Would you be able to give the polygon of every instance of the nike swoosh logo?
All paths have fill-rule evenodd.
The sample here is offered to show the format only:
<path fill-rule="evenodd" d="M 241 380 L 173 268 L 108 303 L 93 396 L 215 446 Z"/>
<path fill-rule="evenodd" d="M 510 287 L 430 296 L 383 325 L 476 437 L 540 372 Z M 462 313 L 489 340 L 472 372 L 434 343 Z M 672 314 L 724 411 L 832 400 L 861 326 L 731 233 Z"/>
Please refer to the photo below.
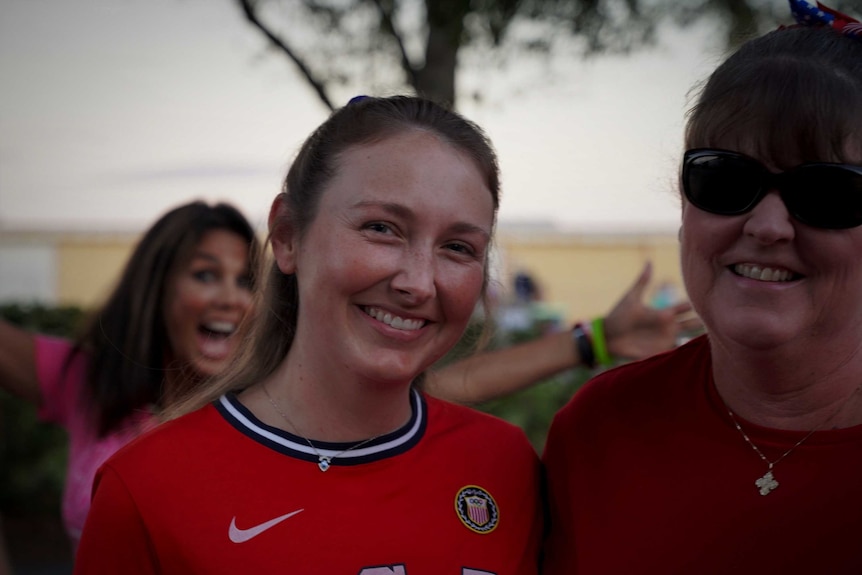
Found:
<path fill-rule="evenodd" d="M 283 521 L 303 511 L 303 508 L 273 519 L 248 529 L 239 529 L 236 525 L 236 517 L 233 517 L 229 529 L 229 537 L 232 542 L 237 543 L 243 543 L 253 538 Z"/>

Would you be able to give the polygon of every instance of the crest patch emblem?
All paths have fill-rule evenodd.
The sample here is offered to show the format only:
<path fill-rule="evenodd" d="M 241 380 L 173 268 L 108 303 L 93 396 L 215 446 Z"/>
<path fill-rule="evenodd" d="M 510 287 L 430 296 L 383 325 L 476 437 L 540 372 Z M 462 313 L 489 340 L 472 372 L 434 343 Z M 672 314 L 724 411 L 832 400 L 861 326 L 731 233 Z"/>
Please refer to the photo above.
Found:
<path fill-rule="evenodd" d="M 478 486 L 471 485 L 460 488 L 455 499 L 455 510 L 461 522 L 469 529 L 480 534 L 486 534 L 492 532 L 497 526 L 499 522 L 499 510 L 495 501 L 488 491 Z"/>

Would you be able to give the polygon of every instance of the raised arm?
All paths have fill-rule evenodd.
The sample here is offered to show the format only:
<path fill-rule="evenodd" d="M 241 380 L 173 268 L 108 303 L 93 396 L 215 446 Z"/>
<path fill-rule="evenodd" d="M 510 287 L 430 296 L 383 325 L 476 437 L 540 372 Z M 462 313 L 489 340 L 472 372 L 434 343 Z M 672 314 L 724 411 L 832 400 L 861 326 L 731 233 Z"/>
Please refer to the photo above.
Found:
<path fill-rule="evenodd" d="M 634 283 L 615 305 L 604 319 L 604 328 L 609 354 L 615 358 L 633 360 L 645 358 L 670 349 L 676 346 L 681 335 L 702 329 L 702 323 L 692 312 L 691 305 L 687 302 L 678 303 L 665 309 L 656 309 L 644 304 L 644 295 L 652 275 L 652 266 L 648 261 Z"/>
<path fill-rule="evenodd" d="M 541 337 L 531 341 L 501 349 L 483 352 L 428 373 L 424 388 L 432 395 L 458 403 L 473 404 L 508 395 L 537 383 L 557 373 L 584 364 L 570 330 Z M 644 294 L 652 273 L 651 265 L 647 263 L 634 283 L 602 321 L 608 354 L 619 359 L 640 359 L 674 347 L 680 334 L 698 328 L 701 324 L 697 318 L 689 317 L 690 305 L 685 302 L 659 311 L 644 304 Z"/>
<path fill-rule="evenodd" d="M 0 387 L 12 394 L 38 405 L 41 403 L 42 399 L 38 381 L 35 360 L 35 344 L 32 334 L 0 318 Z"/>

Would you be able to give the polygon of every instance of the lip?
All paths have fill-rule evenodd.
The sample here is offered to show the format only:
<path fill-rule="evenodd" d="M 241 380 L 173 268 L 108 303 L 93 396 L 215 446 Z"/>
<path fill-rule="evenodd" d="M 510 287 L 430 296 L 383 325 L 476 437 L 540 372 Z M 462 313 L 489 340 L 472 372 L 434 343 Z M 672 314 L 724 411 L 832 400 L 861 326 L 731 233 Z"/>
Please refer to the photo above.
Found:
<path fill-rule="evenodd" d="M 229 335 L 214 335 L 202 333 L 199 329 L 196 334 L 197 346 L 201 356 L 209 360 L 213 360 L 220 361 L 229 358 L 237 346 L 238 340 L 236 336 L 238 332 L 236 331 Z"/>

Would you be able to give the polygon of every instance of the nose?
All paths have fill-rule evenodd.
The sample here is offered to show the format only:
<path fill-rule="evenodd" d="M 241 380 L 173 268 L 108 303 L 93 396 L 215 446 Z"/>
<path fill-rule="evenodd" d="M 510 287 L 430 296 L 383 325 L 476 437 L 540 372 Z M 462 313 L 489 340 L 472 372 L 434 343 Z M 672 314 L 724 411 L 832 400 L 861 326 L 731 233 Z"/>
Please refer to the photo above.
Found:
<path fill-rule="evenodd" d="M 744 228 L 744 233 L 754 238 L 759 242 L 765 245 L 791 240 L 795 235 L 795 221 L 789 213 L 777 190 L 772 190 L 748 213 Z"/>
<path fill-rule="evenodd" d="M 420 304 L 436 295 L 436 268 L 433 256 L 425 250 L 406 250 L 400 258 L 398 269 L 391 279 L 391 288 L 400 293 L 407 301 L 408 305 L 416 305 Z"/>
<path fill-rule="evenodd" d="M 252 296 L 249 289 L 239 284 L 236 279 L 229 278 L 223 281 L 219 293 L 218 302 L 221 306 L 231 308 L 240 308 L 244 311 L 250 306 Z"/>

